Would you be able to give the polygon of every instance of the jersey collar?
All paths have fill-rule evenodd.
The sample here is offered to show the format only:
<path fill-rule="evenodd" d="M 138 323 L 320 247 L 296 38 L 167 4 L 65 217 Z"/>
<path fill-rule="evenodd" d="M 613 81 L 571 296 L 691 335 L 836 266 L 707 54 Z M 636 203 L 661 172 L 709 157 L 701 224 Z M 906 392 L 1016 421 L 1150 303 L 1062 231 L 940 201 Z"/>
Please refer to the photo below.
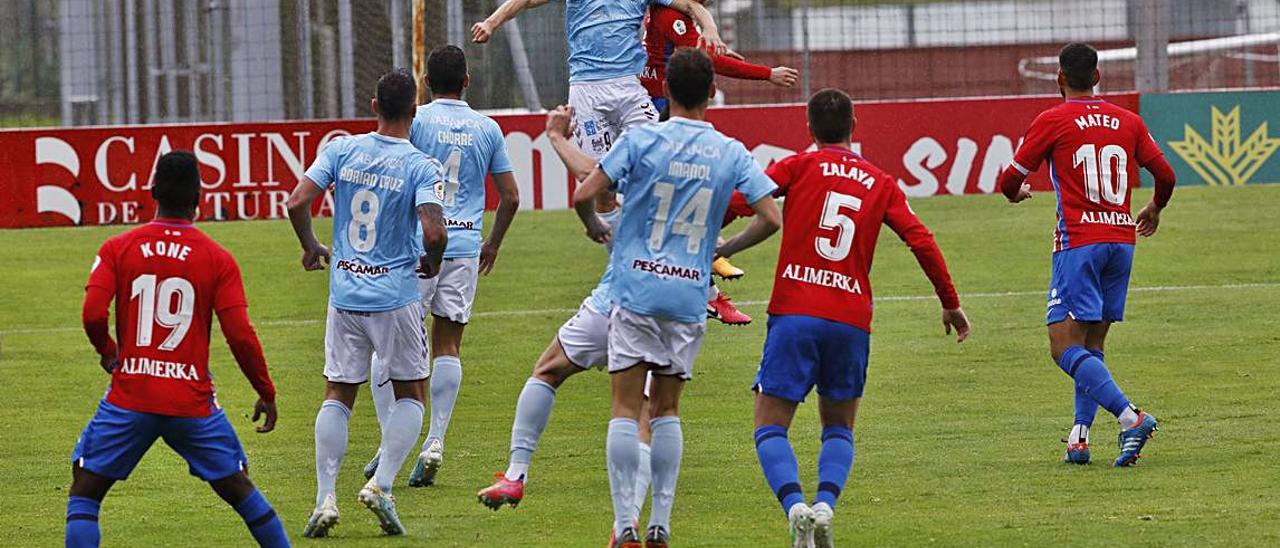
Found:
<path fill-rule="evenodd" d="M 678 123 L 702 127 L 713 127 L 711 123 L 704 120 L 700 121 L 678 116 L 671 116 L 668 121 Z"/>
<path fill-rule="evenodd" d="M 152 224 L 175 228 L 191 228 L 195 225 L 188 219 L 170 218 L 163 218 L 157 217 L 148 224 Z"/>
<path fill-rule="evenodd" d="M 390 136 L 382 134 L 376 131 L 373 131 L 368 134 L 377 139 L 389 142 L 398 143 L 407 143 L 410 142 L 406 139 L 395 137 Z"/>
<path fill-rule="evenodd" d="M 1079 97 L 1066 99 L 1066 102 L 1071 103 L 1080 103 L 1091 104 L 1104 103 L 1105 101 L 1095 96 L 1088 96 L 1084 97 Z"/>
<path fill-rule="evenodd" d="M 440 98 L 438 99 L 433 99 L 430 104 L 439 104 L 461 106 L 470 106 L 465 100 L 455 99 Z"/>
<path fill-rule="evenodd" d="M 854 151 L 850 149 L 846 149 L 837 147 L 824 147 L 819 150 L 825 152 L 830 152 L 839 154 L 852 156 L 859 159 L 863 159 L 861 155 Z"/>

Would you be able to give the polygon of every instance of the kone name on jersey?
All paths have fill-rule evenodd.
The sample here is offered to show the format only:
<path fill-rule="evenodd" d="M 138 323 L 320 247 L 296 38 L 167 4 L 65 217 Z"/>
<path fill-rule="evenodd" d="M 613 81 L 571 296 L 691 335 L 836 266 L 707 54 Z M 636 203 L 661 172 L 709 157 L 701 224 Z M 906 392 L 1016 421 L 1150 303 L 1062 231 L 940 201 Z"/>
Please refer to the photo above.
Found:
<path fill-rule="evenodd" d="M 401 192 L 405 182 L 403 178 L 397 177 L 391 175 L 368 172 L 348 167 L 343 167 L 340 171 L 340 179 L 347 182 L 363 186 L 383 189 L 395 192 Z"/>
<path fill-rule="evenodd" d="M 138 247 L 144 258 L 151 258 L 157 256 L 185 261 L 191 250 L 189 246 L 163 240 L 141 242 Z"/>

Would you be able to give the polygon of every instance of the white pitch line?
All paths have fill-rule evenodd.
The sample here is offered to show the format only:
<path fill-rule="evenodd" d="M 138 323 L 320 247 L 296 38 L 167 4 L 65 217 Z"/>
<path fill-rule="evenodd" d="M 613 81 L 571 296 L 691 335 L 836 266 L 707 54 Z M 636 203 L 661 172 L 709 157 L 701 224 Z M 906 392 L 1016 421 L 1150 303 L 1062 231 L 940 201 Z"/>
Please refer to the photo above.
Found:
<path fill-rule="evenodd" d="M 1128 290 L 1132 293 L 1142 293 L 1269 288 L 1280 287 L 1280 282 L 1254 282 L 1211 285 L 1206 284 L 1196 285 L 1132 287 Z M 567 314 L 576 312 L 578 308 L 550 308 L 527 310 L 504 310 L 486 311 L 473 313 L 472 317 L 510 317 L 557 314 Z M 1046 295 L 1044 290 L 1034 291 L 994 292 L 982 293 L 966 293 L 959 295 L 963 299 L 987 299 Z M 82 327 L 47 327 L 43 328 L 0 329 L 0 335 L 17 335 L 74 332 L 82 331 Z M 255 326 L 291 326 L 320 324 L 324 323 L 323 319 L 280 319 L 253 322 Z M 936 295 L 901 295 L 875 297 L 876 302 L 886 302 L 932 300 L 937 299 Z M 739 306 L 755 306 L 766 305 L 768 301 L 737 301 Z"/>

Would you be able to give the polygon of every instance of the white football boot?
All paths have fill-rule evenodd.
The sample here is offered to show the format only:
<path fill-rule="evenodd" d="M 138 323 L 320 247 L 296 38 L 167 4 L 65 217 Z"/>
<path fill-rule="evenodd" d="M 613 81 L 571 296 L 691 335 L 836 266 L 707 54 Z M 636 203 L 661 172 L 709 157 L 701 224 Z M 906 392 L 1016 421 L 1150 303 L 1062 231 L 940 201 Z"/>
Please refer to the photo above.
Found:
<path fill-rule="evenodd" d="M 320 538 L 327 537 L 330 529 L 334 527 L 339 521 L 339 514 L 336 497 L 332 494 L 328 494 L 325 498 L 322 504 L 313 511 L 303 532 L 303 536 L 309 538 Z"/>
<path fill-rule="evenodd" d="M 791 507 L 788 513 L 789 527 L 792 548 L 815 548 L 814 530 L 815 518 L 813 510 L 807 505 L 802 502 Z"/>

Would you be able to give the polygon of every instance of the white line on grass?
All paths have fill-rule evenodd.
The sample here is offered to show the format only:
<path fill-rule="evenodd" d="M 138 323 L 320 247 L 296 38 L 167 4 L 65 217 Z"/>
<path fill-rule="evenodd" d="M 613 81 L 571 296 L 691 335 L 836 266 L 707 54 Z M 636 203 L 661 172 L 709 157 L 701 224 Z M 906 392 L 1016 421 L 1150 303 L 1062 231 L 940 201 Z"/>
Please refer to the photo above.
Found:
<path fill-rule="evenodd" d="M 1195 285 L 1132 287 L 1128 290 L 1133 293 L 1247 289 L 1280 287 L 1280 282 L 1254 282 L 1211 285 L 1207 284 Z M 511 317 L 554 314 L 567 314 L 576 312 L 578 308 L 550 308 L 527 310 L 503 310 L 485 311 L 473 313 L 472 317 Z M 961 299 L 986 299 L 1033 296 L 1043 296 L 1046 292 L 1041 291 L 1027 291 L 972 293 L 960 294 Z M 42 328 L 0 329 L 0 336 L 6 335 L 38 334 L 82 331 L 82 327 L 46 327 Z M 320 324 L 324 323 L 324 319 L 280 319 L 253 322 L 257 326 L 290 326 Z M 935 295 L 904 295 L 875 297 L 876 302 L 916 301 L 937 299 Z M 769 301 L 737 301 L 738 306 L 756 306 L 765 305 Z"/>

